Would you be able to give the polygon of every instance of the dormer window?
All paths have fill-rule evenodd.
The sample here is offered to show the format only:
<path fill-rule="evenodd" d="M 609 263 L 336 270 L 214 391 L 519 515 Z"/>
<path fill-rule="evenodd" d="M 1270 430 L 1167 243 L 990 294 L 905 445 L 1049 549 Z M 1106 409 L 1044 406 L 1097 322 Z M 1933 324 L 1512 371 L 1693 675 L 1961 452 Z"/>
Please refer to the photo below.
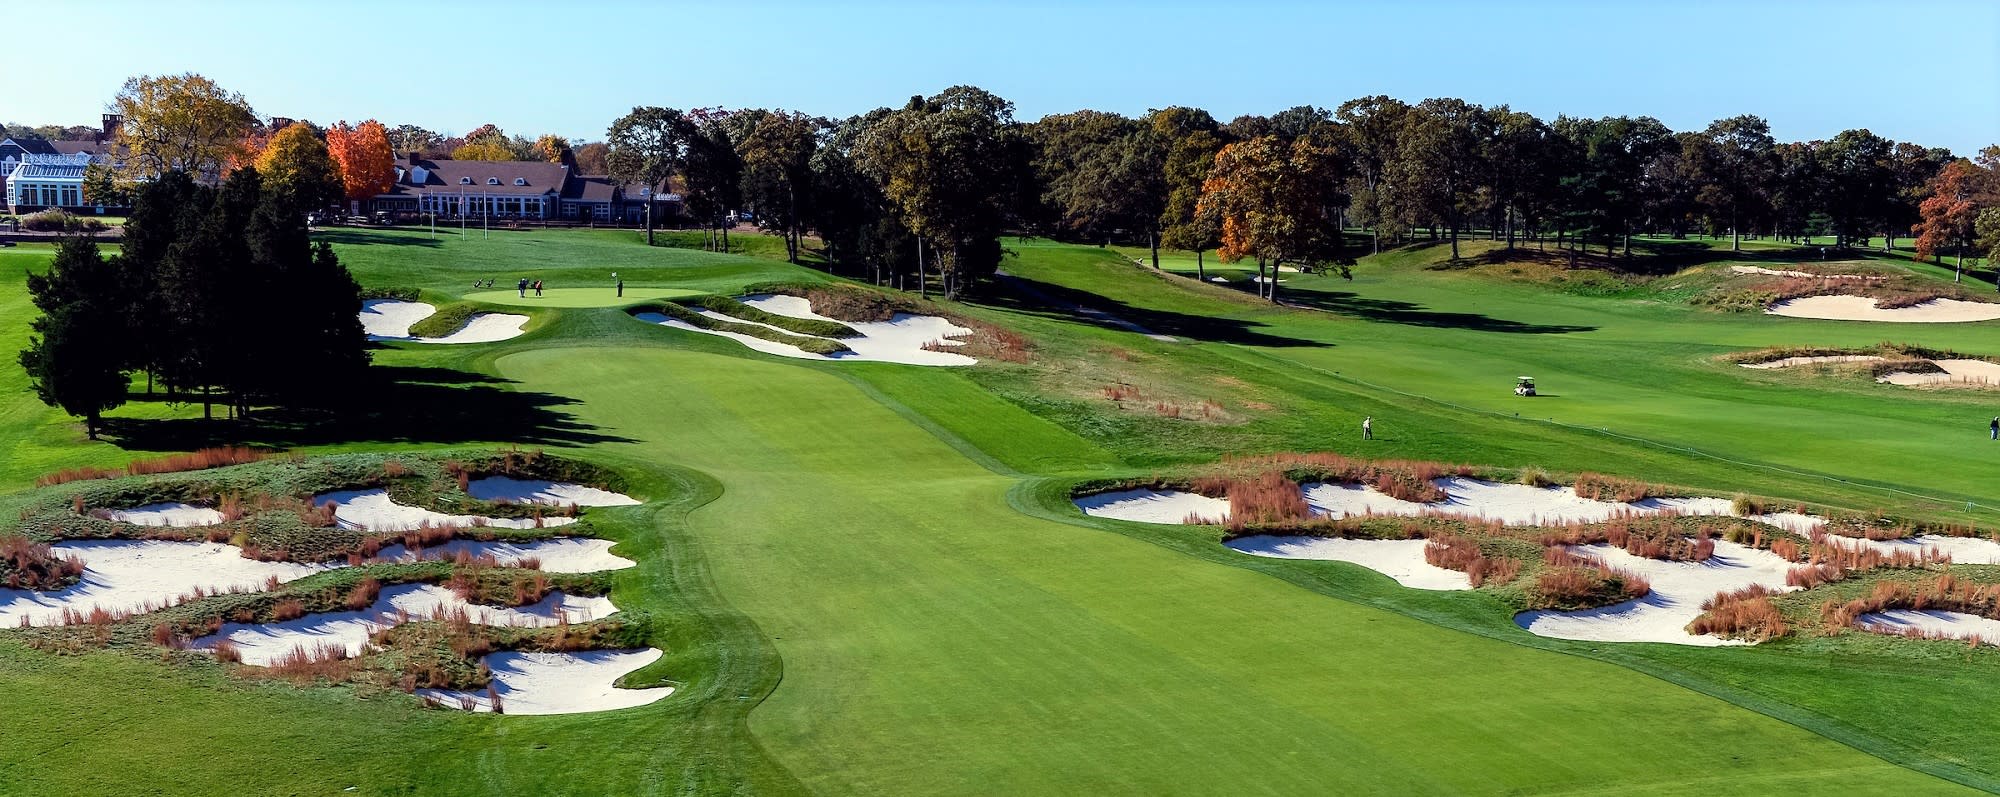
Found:
<path fill-rule="evenodd" d="M 525 178 L 519 177 L 515 177 L 513 183 L 516 186 L 526 186 L 527 182 Z"/>
<path fill-rule="evenodd" d="M 472 178 L 468 177 L 461 177 L 459 181 L 460 185 L 469 185 L 473 183 Z"/>
<path fill-rule="evenodd" d="M 489 177 L 486 182 L 487 185 L 495 186 L 500 185 L 500 180 L 496 177 Z"/>

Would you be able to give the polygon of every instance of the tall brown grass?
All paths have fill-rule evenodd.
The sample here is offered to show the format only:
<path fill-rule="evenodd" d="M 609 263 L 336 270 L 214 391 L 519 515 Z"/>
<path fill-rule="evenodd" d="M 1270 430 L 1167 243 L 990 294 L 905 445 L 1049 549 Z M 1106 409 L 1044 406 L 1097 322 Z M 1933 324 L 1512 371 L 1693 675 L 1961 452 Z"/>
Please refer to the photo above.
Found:
<path fill-rule="evenodd" d="M 1476 539 L 1461 535 L 1441 535 L 1432 538 L 1426 543 L 1424 551 L 1426 562 L 1438 567 L 1465 572 L 1471 585 L 1476 588 L 1492 583 L 1498 584 L 1510 582 L 1519 575 L 1522 565 L 1520 561 L 1509 557 L 1486 557 Z"/>
<path fill-rule="evenodd" d="M 1628 503 L 1666 494 L 1662 488 L 1637 480 L 1586 472 L 1579 475 L 1572 489 L 1578 497 L 1596 500 Z"/>
<path fill-rule="evenodd" d="M 1578 556 L 1561 548 L 1553 547 L 1544 550 L 1544 566 L 1527 592 L 1528 608 L 1568 610 L 1590 608 L 1641 598 L 1650 593 L 1650 582 L 1640 575 L 1606 565 L 1594 559 Z"/>
<path fill-rule="evenodd" d="M 1668 561 L 1705 561 L 1712 557 L 1715 546 L 1713 528 L 1701 526 L 1691 538 L 1672 516 L 1627 516 L 1596 523 L 1575 523 L 1553 528 L 1542 536 L 1544 546 L 1606 544 L 1618 547 L 1635 556 Z"/>
<path fill-rule="evenodd" d="M 1761 641 L 1785 635 L 1790 630 L 1781 612 L 1770 598 L 1779 592 L 1763 585 L 1752 585 L 1741 590 L 1720 592 L 1702 605 L 1703 613 L 1690 623 L 1687 630 L 1695 634 L 1713 634 L 1728 638 Z"/>
<path fill-rule="evenodd" d="M 193 452 L 130 462 L 125 470 L 132 475 L 146 475 L 190 471 L 250 463 L 260 461 L 271 456 L 271 452 L 247 447 L 235 446 L 202 448 Z"/>
<path fill-rule="evenodd" d="M 66 588 L 76 583 L 85 571 L 85 563 L 77 557 L 58 554 L 51 546 L 20 536 L 0 536 L 0 577 L 0 584 L 10 589 L 33 590 L 53 590 Z"/>

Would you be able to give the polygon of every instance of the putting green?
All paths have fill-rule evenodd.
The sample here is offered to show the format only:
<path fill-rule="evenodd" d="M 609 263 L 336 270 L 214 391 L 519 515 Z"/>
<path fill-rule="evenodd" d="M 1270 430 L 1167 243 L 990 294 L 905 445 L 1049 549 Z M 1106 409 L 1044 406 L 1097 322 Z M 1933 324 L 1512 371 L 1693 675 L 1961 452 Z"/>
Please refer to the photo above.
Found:
<path fill-rule="evenodd" d="M 627 285 L 622 298 L 611 287 L 579 288 L 545 288 L 542 296 L 536 296 L 532 290 L 524 298 L 513 289 L 485 291 L 469 294 L 464 297 L 468 301 L 514 306 L 583 307 L 604 307 L 619 306 L 652 299 L 666 299 L 701 295 L 706 292 L 674 288 L 642 287 Z"/>

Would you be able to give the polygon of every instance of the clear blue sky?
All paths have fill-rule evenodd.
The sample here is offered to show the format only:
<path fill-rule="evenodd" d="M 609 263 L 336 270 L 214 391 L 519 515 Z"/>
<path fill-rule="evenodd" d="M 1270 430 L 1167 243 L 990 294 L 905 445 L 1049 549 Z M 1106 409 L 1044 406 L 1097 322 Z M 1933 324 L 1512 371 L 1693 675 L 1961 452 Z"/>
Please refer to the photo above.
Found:
<path fill-rule="evenodd" d="M 2000 141 L 2000 3 L 1993 0 L 1621 2 L 1615 1 L 1310 3 L 1303 2 L 893 3 L 381 2 L 233 3 L 180 0 L 57 2 L 10 3 L 0 122 L 92 124 L 127 75 L 198 71 L 245 95 L 262 116 L 416 124 L 454 134 L 491 121 L 513 133 L 599 138 L 610 121 L 634 105 L 784 107 L 825 115 L 849 115 L 962 83 L 978 85 L 1015 101 L 1022 120 L 1088 107 L 1134 114 L 1173 103 L 1205 107 L 1220 119 L 1381 93 L 1409 100 L 1446 95 L 1553 116 L 1652 115 L 1680 130 L 1743 112 L 1765 116 L 1781 140 L 1822 138 L 1853 127 L 1966 153 Z"/>

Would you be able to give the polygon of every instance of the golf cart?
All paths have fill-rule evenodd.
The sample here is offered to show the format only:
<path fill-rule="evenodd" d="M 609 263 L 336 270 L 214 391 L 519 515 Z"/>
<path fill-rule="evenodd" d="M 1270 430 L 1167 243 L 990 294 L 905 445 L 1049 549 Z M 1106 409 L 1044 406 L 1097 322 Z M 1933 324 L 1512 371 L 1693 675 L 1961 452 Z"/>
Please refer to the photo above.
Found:
<path fill-rule="evenodd" d="M 1532 377 L 1525 376 L 1517 377 L 1518 382 L 1514 391 L 1517 396 L 1532 397 L 1537 395 L 1536 388 Z"/>

